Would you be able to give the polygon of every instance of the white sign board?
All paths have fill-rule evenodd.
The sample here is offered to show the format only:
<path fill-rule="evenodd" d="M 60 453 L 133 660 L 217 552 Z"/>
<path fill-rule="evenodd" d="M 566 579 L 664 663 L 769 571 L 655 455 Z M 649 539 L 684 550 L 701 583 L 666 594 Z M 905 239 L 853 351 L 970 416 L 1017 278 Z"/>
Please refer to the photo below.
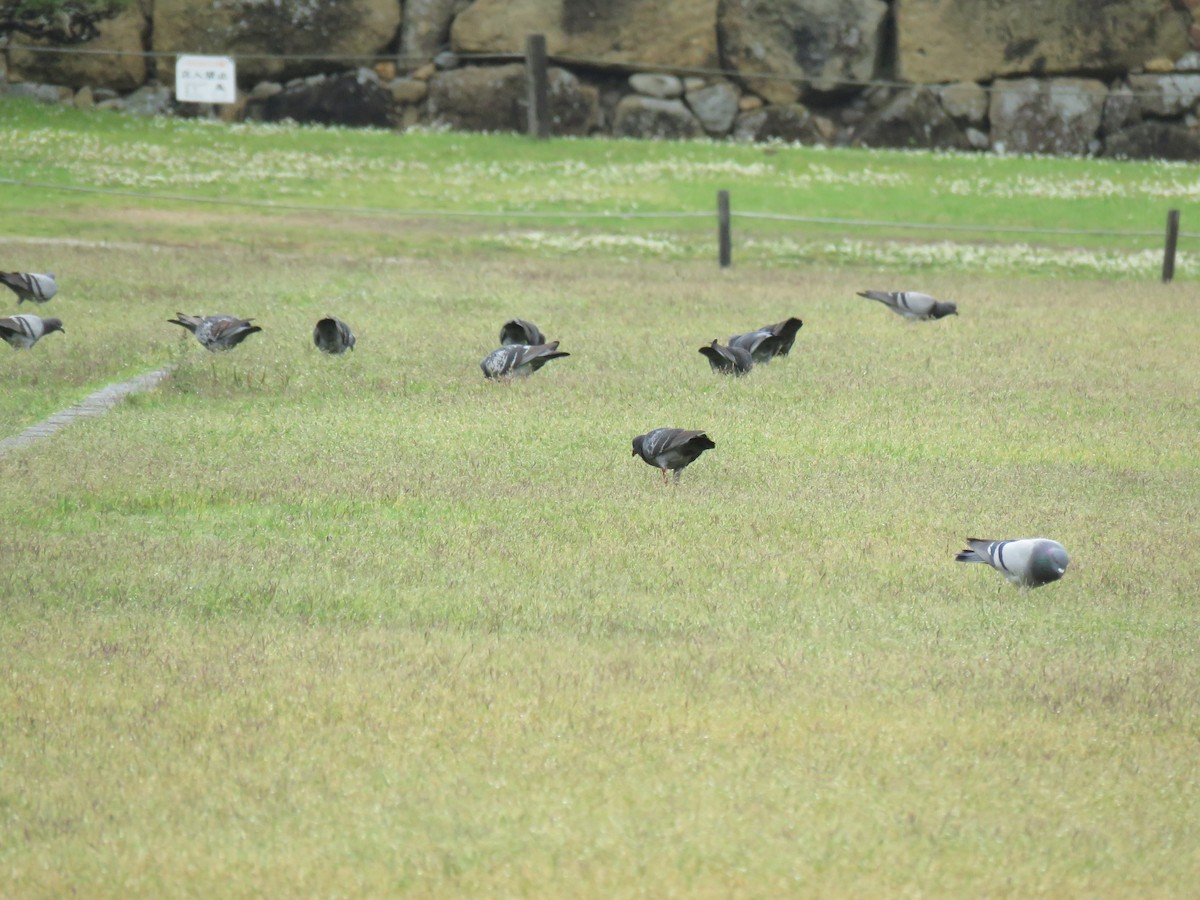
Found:
<path fill-rule="evenodd" d="M 177 101 L 204 103 L 232 103 L 236 101 L 236 75 L 234 59 L 228 57 L 187 55 L 178 57 L 175 68 L 176 82 L 175 92 Z"/>

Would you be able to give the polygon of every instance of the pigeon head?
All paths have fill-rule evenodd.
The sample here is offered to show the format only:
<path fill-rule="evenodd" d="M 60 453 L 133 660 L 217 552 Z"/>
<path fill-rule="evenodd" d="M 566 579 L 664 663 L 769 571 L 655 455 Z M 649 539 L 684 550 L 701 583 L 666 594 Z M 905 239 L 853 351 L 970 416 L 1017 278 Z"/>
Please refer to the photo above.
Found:
<path fill-rule="evenodd" d="M 638 456 L 641 451 L 641 445 L 645 435 L 640 435 L 632 439 L 632 456 Z"/>
<path fill-rule="evenodd" d="M 938 319 L 950 315 L 958 315 L 957 307 L 955 303 L 951 302 L 936 302 L 933 307 L 931 313 L 931 318 Z"/>
<path fill-rule="evenodd" d="M 65 328 L 61 320 L 55 317 L 42 319 L 43 329 L 43 334 L 46 334 L 57 331 L 61 332 L 65 334 Z"/>
<path fill-rule="evenodd" d="M 1037 583 L 1046 583 L 1060 579 L 1064 574 L 1069 564 L 1069 557 L 1064 548 L 1059 545 L 1046 543 L 1034 551 L 1030 561 L 1030 572 Z"/>

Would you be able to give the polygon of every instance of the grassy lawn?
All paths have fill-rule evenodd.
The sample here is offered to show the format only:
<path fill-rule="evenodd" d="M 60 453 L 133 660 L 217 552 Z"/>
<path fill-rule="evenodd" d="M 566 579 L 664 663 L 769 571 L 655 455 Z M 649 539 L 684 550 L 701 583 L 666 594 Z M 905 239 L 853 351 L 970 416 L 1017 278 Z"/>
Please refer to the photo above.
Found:
<path fill-rule="evenodd" d="M 731 191 L 739 261 L 789 267 L 801 262 L 1015 273 L 1038 272 L 1145 278 L 1159 271 L 1166 212 L 1200 198 L 1200 175 L 1181 164 L 849 150 L 727 143 L 563 139 L 538 143 L 520 136 L 318 129 L 157 119 L 149 121 L 10 101 L 0 105 L 0 174 L 21 183 L 4 185 L 0 222 L 8 233 L 111 241 L 125 239 L 188 243 L 233 241 L 256 248 L 442 257 L 452 251 L 502 250 L 553 255 L 602 252 L 675 260 L 714 257 L 716 191 Z M 918 230 L 798 221 L 794 218 L 910 223 L 929 227 Z M 1184 238 L 1179 278 L 1196 278 L 1190 238 Z M 232 217 L 258 226 L 241 230 L 226 227 Z M 1200 231 L 1184 214 L 1184 232 Z M 960 245 L 962 239 L 984 243 L 973 249 Z"/>
<path fill-rule="evenodd" d="M 783 252 L 840 241 L 763 222 L 721 273 L 711 235 L 617 223 L 327 216 L 94 195 L 54 195 L 0 185 L 0 267 L 58 271 L 62 292 L 43 310 L 68 324 L 28 353 L 0 352 L 10 380 L 0 399 L 0 437 L 11 435 L 99 384 L 175 361 L 162 387 L 0 460 L 0 518 L 0 893 L 22 896 L 419 894 L 441 896 L 1188 895 L 1200 866 L 1200 663 L 1196 654 L 1199 342 L 1192 271 L 1167 288 L 1130 266 L 1083 262 L 1045 270 L 975 265 L 993 243 L 887 258 L 887 238 L 858 234 L 859 252 Z M 880 219 L 1017 221 L 1043 206 L 1051 221 L 1117 229 L 1185 194 L 1185 168 L 620 142 L 527 143 L 515 138 L 240 129 L 95 117 L 0 104 L 29 140 L 0 139 L 21 179 L 85 185 L 100 177 L 70 133 L 147 148 L 196 141 L 242 161 L 226 180 L 200 151 L 177 171 L 146 164 L 113 180 L 171 176 L 163 191 L 248 200 L 277 199 L 274 163 L 292 153 L 325 162 L 294 187 L 305 204 L 513 209 L 585 202 L 551 197 L 571 168 L 662 166 L 612 205 L 709 206 L 717 183 L 778 212 L 789 201 L 744 175 L 678 176 L 698 161 L 896 173 L 904 188 L 857 182 L 810 188 L 804 206 Z M 1055 537 L 1073 557 L 1062 582 L 1020 593 L 987 568 L 953 564 L 964 537 Z M 805 319 L 791 356 L 735 380 L 712 375 L 698 347 L 791 314 Z M 486 384 L 477 366 L 510 316 L 531 319 L 570 353 L 522 383 Z M 670 487 L 630 452 L 630 438 L 659 425 L 706 429 L 717 445 Z M 228 355 L 211 355 L 167 319 L 177 312 L 252 315 L 264 329 Z M 1181 185 L 1171 198 L 1007 197 L 1024 170 L 1054 184 Z M 913 286 L 959 302 L 961 316 L 910 325 L 854 292 Z M 311 346 L 311 325 L 326 312 L 344 317 L 360 337 L 353 355 L 324 358 Z M 927 190 L 941 178 L 996 179 L 972 204 L 931 205 Z M 1040 245 L 1078 259 L 1127 261 L 1137 251 L 1100 238 Z M 419 180 L 390 169 L 392 157 L 427 167 Z"/>

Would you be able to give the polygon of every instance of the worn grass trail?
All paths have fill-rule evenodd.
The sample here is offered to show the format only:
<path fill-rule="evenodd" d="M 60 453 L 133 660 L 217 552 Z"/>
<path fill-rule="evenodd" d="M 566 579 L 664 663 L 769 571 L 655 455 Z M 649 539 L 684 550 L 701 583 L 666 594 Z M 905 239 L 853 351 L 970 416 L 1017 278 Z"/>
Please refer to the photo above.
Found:
<path fill-rule="evenodd" d="M 865 287 L 916 287 L 856 270 L 715 271 L 710 264 L 460 256 L 439 261 L 269 257 L 232 245 L 190 250 L 63 252 L 76 273 L 104 267 L 127 293 L 96 277 L 90 336 L 138 363 L 178 361 L 160 389 L 0 460 L 1 516 L 0 873 L 20 896 L 364 892 L 437 894 L 1186 893 L 1194 881 L 1197 840 L 1195 574 L 1197 323 L 1185 287 L 936 275 L 918 285 L 960 303 L 961 317 L 913 326 L 853 293 Z M 1073 565 L 1061 583 L 1020 594 L 992 572 L 951 562 L 966 536 L 1048 535 L 1069 547 Z M 791 357 L 735 381 L 712 376 L 698 346 L 792 314 L 806 320 Z M 485 384 L 477 365 L 511 315 L 532 319 L 573 354 L 521 383 Z M 706 428 L 718 444 L 669 489 L 629 451 L 631 436 L 658 425 Z M 178 310 L 255 315 L 265 330 L 231 354 L 210 355 L 166 319 Z M 22 355 L 27 378 L 5 396 L 6 428 L 18 430 L 40 387 L 77 378 L 75 356 Z M 360 337 L 355 353 L 326 359 L 311 346 L 311 323 L 328 311 L 347 319 Z"/>

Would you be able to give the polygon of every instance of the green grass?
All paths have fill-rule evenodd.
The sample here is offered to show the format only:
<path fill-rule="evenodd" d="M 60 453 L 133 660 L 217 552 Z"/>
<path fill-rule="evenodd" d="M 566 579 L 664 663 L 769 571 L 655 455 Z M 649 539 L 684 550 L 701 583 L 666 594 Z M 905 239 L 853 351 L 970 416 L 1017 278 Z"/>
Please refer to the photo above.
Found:
<path fill-rule="evenodd" d="M 786 266 L 799 261 L 840 263 L 881 252 L 886 265 L 912 267 L 927 253 L 926 267 L 1029 273 L 1080 269 L 1107 277 L 1153 277 L 1161 261 L 1162 231 L 1167 209 L 1186 205 L 1200 195 L 1200 180 L 1191 167 L 1176 164 L 833 149 L 704 141 L 685 143 L 580 139 L 535 142 L 521 136 L 219 125 L 201 121 L 143 120 L 106 113 L 42 107 L 23 101 L 0 104 L 0 147 L 8 177 L 34 186 L 3 185 L 12 213 L 0 212 L 0 227 L 32 236 L 68 233 L 84 239 L 186 241 L 234 241 L 258 248 L 320 247 L 327 252 L 444 255 L 449 249 L 542 249 L 555 254 L 605 246 L 627 255 L 697 260 L 714 256 L 715 194 L 723 188 L 732 192 L 739 260 Z M 752 218 L 748 214 L 919 223 L 933 231 Z M 1186 237 L 1178 278 L 1195 278 Z M 231 216 L 256 223 L 252 231 L 229 233 Z M 973 254 L 945 241 L 985 242 Z M 659 217 L 611 218 L 620 212 Z"/>
<path fill-rule="evenodd" d="M 12 386 L 0 398 L 0 437 L 86 386 L 176 360 L 179 368 L 159 389 L 0 459 L 0 648 L 0 881 L 13 896 L 412 894 L 425 895 L 1187 895 L 1198 856 L 1196 581 L 1198 330 L 1190 288 L 1132 281 L 742 262 L 722 273 L 707 259 L 487 251 L 483 235 L 406 234 L 396 253 L 230 210 L 226 222 L 199 221 L 196 240 L 99 248 L 42 241 L 3 244 L 56 266 L 64 289 L 51 305 L 70 331 L 5 359 Z M 1061 583 L 1022 593 L 985 568 L 952 563 L 963 537 L 1054 536 L 1073 556 Z M 792 356 L 734 381 L 711 375 L 698 346 L 792 313 L 806 320 Z M 477 367 L 506 317 L 529 317 L 573 355 L 516 384 L 486 384 Z M 706 428 L 717 444 L 670 487 L 629 451 L 632 436 L 659 425 Z M 254 314 L 264 329 L 231 354 L 210 355 L 167 319 L 176 311 Z M 854 291 L 917 285 L 960 303 L 961 317 L 909 325 Z M 346 318 L 360 338 L 353 355 L 324 358 L 311 346 L 311 323 L 328 311 Z M 125 212 L 126 239 L 151 240 L 152 225 Z M 25 209 L 44 225 L 61 212 L 38 201 Z M 81 223 L 108 221 L 102 204 L 77 211 Z M 343 132 L 341 153 L 369 152 Z"/>

